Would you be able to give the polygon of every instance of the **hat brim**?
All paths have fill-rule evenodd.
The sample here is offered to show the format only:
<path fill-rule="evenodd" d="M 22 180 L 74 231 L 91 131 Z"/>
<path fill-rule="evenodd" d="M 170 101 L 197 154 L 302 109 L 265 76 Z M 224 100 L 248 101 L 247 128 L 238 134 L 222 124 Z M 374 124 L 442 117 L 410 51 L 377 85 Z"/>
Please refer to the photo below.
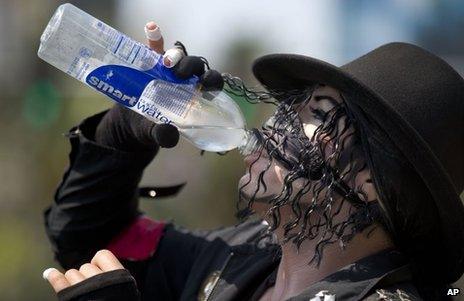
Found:
<path fill-rule="evenodd" d="M 301 55 L 287 54 L 271 54 L 257 59 L 253 66 L 253 72 L 256 78 L 268 89 L 298 89 L 316 83 L 329 85 L 343 92 L 349 93 L 355 91 L 365 96 L 346 99 L 347 102 L 351 102 L 379 124 L 385 132 L 415 169 L 432 195 L 437 211 L 445 245 L 442 250 L 451 258 L 462 258 L 463 247 L 455 244 L 463 241 L 464 225 L 463 213 L 464 208 L 457 192 L 449 176 L 442 165 L 429 146 L 418 133 L 387 101 L 361 81 L 356 78 L 349 72 L 349 68 L 339 67 L 317 59 Z M 450 281 L 455 281 L 461 275 L 452 275 Z M 453 262 L 457 266 L 462 266 L 463 262 Z"/>

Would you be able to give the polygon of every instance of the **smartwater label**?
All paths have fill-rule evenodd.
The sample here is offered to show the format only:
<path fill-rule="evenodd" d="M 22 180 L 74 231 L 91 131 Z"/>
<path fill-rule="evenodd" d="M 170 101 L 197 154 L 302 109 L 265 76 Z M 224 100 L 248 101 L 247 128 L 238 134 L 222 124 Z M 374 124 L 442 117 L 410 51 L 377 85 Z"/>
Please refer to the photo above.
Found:
<path fill-rule="evenodd" d="M 111 98 L 115 101 L 127 107 L 133 107 L 136 105 L 146 86 L 153 78 L 149 75 L 132 68 L 118 65 L 106 65 L 95 69 L 86 77 L 86 83 L 95 89 Z"/>
<path fill-rule="evenodd" d="M 195 86 L 191 85 L 183 85 L 180 87 L 169 82 L 158 80 L 153 80 L 147 85 L 140 98 L 137 108 L 145 114 L 160 120 L 165 123 L 169 122 L 160 116 L 168 115 L 175 119 L 184 118 L 195 93 Z"/>
<path fill-rule="evenodd" d="M 172 71 L 157 63 L 155 67 L 146 71 L 142 71 L 125 66 L 115 65 L 108 65 L 97 68 L 90 73 L 86 78 L 86 83 L 98 91 L 106 95 L 120 104 L 130 108 L 152 119 L 156 119 L 164 123 L 171 123 L 172 121 L 166 115 L 182 118 L 185 114 L 189 104 L 191 102 L 196 91 L 196 85 L 198 78 L 194 77 L 187 80 L 180 80 L 175 77 Z"/>

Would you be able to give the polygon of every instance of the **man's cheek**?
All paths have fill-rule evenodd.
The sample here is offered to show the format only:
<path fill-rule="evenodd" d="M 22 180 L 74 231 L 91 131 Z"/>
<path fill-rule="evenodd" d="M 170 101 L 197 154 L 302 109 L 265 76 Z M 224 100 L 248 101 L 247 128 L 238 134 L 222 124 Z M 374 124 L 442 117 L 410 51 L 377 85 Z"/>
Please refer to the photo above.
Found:
<path fill-rule="evenodd" d="M 260 173 L 252 173 L 252 181 L 254 190 L 259 186 L 258 192 L 262 194 L 277 194 L 282 191 L 283 183 L 283 176 L 284 178 L 283 170 L 280 170 L 278 166 L 274 164 L 272 164 L 269 166 L 266 164 L 265 168 L 260 169 Z"/>
<path fill-rule="evenodd" d="M 312 139 L 313 136 L 317 128 L 317 126 L 311 123 L 306 123 L 304 125 L 303 123 L 303 128 L 305 135 L 309 138 L 307 139 Z"/>
<path fill-rule="evenodd" d="M 280 165 L 276 164 L 275 166 L 274 164 L 274 173 L 276 178 L 279 183 L 284 183 L 285 176 L 288 174 L 288 171 L 287 171 L 282 167 Z"/>

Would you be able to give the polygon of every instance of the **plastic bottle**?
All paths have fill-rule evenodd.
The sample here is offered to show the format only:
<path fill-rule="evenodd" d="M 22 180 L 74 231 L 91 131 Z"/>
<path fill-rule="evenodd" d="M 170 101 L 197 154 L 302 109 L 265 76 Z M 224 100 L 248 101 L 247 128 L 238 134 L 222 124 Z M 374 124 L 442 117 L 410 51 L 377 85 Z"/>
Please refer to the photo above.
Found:
<path fill-rule="evenodd" d="M 157 123 L 169 123 L 175 125 L 186 139 L 202 150 L 218 152 L 226 151 L 239 147 L 244 153 L 252 135 L 245 128 L 245 120 L 237 104 L 224 91 L 206 92 L 198 90 L 198 77 L 182 80 L 178 79 L 171 70 L 163 65 L 161 56 L 144 45 L 130 38 L 99 20 L 68 3 L 59 6 L 42 35 L 38 56 L 52 65 L 109 97 L 113 100 L 131 109 Z"/>

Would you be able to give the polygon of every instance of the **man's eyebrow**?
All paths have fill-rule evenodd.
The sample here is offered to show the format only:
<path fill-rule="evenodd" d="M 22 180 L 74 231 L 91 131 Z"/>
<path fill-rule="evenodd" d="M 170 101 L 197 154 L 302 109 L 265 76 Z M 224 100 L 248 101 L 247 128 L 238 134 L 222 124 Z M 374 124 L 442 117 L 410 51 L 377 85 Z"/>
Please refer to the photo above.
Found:
<path fill-rule="evenodd" d="M 320 96 L 315 96 L 314 98 L 316 102 L 319 102 L 321 100 L 328 100 L 334 107 L 339 105 L 339 102 L 337 100 L 330 96 L 326 95 L 318 95 Z"/>

